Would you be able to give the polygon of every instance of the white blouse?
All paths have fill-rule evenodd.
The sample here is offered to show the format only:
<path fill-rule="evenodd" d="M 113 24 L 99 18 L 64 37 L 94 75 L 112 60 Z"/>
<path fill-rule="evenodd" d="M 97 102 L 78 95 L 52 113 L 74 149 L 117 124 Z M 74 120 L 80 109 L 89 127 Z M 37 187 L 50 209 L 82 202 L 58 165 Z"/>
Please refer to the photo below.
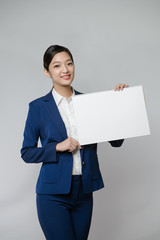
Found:
<path fill-rule="evenodd" d="M 72 99 L 72 96 L 75 95 L 75 92 L 73 88 L 73 95 L 68 99 L 62 96 L 58 93 L 55 91 L 54 86 L 52 92 L 52 93 L 59 111 L 65 125 L 67 132 L 67 136 L 76 139 L 78 142 L 78 137 L 76 124 L 74 111 Z M 82 174 L 81 158 L 79 149 L 77 149 L 72 152 L 73 158 L 73 164 L 72 175 L 77 175 Z"/>

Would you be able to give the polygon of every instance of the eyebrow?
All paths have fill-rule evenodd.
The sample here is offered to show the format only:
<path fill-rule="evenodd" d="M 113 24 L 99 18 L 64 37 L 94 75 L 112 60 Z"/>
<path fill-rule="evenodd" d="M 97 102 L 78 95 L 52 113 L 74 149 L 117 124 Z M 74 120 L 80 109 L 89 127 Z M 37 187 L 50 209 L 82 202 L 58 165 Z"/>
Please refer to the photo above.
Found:
<path fill-rule="evenodd" d="M 60 61 L 56 61 L 51 64 L 60 63 Z M 73 61 L 71 59 L 67 59 L 66 61 Z"/>

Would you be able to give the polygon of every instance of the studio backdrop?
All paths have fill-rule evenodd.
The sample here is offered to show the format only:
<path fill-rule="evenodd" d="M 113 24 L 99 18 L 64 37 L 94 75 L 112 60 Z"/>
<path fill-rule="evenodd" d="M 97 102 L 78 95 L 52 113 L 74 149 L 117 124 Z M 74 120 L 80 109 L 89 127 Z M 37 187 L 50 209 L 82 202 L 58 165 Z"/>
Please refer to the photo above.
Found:
<path fill-rule="evenodd" d="M 160 86 L 159 76 L 160 52 L 160 1 L 156 0 L 99 0 L 63 1 L 55 0 L 41 1 L 35 0 L 21 1 L 1 0 L 0 5 L 0 25 L 1 29 L 0 46 L 0 70 L 1 74 L 0 115 L 1 122 L 0 127 L 1 164 L 0 171 L 0 240 L 45 240 L 37 218 L 35 188 L 41 164 L 27 164 L 21 159 L 20 150 L 22 146 L 24 126 L 27 115 L 29 102 L 48 93 L 52 87 L 52 80 L 44 76 L 42 59 L 44 52 L 50 45 L 55 44 L 63 45 L 70 49 L 73 55 L 75 64 L 75 76 L 72 86 L 77 90 L 84 93 L 103 91 L 111 89 L 118 83 L 125 83 L 131 86 L 142 85 L 144 89 L 145 98 L 151 133 L 149 136 L 131 138 L 125 140 L 122 148 L 112 148 L 108 142 L 98 143 L 98 150 L 99 162 L 105 186 L 102 190 L 94 192 L 94 206 L 92 222 L 88 240 L 160 240 L 160 234 L 160 190 L 160 156 L 159 152 L 160 146 L 159 141 L 160 129 L 159 125 L 160 119 L 160 110 L 159 106 L 160 100 L 159 92 Z"/>

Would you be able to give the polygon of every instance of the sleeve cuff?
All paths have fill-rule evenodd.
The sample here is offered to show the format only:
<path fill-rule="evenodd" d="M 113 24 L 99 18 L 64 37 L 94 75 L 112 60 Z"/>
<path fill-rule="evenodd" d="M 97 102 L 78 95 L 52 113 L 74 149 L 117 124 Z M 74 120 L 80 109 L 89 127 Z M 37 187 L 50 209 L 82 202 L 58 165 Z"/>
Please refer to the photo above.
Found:
<path fill-rule="evenodd" d="M 57 142 L 51 142 L 47 143 L 44 147 L 45 155 L 45 161 L 43 162 L 58 162 L 61 152 L 57 152 L 56 149 L 56 145 L 59 143 Z"/>

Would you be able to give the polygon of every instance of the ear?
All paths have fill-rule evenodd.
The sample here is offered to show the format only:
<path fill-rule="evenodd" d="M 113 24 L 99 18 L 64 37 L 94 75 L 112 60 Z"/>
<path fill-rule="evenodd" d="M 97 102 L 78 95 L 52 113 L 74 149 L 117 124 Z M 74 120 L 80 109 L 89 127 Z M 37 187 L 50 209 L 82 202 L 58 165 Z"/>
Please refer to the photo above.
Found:
<path fill-rule="evenodd" d="M 49 78 L 51 78 L 51 76 L 49 72 L 49 70 L 48 72 L 45 68 L 44 70 L 44 74 Z"/>

